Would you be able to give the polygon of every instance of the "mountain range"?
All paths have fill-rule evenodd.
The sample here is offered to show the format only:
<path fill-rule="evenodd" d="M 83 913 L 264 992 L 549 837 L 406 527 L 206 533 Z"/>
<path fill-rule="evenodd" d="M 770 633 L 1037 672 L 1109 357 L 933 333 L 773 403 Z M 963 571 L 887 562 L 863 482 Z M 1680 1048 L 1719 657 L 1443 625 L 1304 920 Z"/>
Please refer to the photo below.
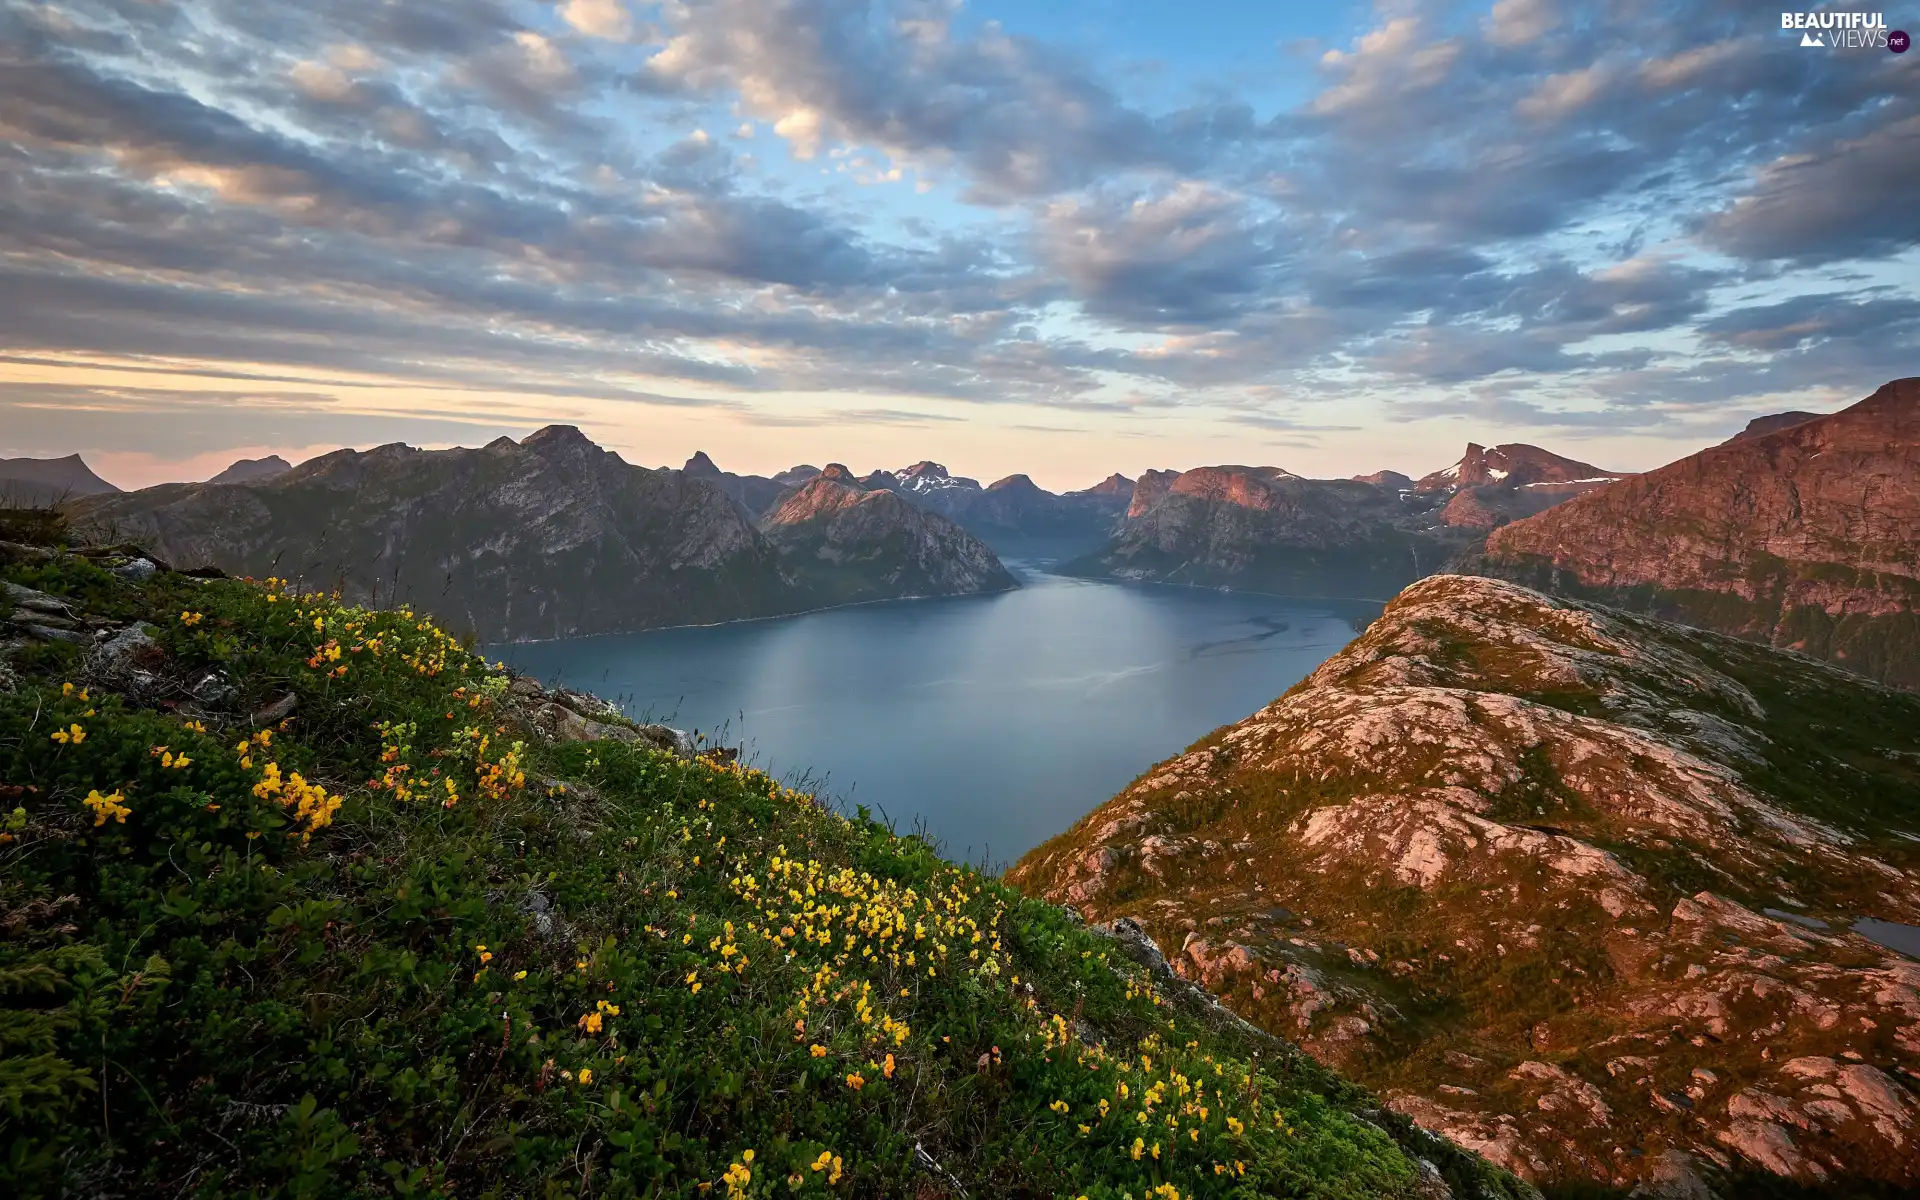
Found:
<path fill-rule="evenodd" d="M 630 530 L 609 514 L 605 533 L 653 565 L 701 562 L 685 584 L 654 580 L 633 588 L 626 606 L 581 613 L 551 598 L 482 604 L 453 618 L 506 637 L 548 636 L 792 611 L 846 600 L 964 592 L 1008 586 L 992 547 L 1023 554 L 1041 540 L 1069 575 L 1311 595 L 1385 596 L 1442 567 L 1515 579 L 1557 594 L 1584 596 L 1805 651 L 1901 686 L 1920 684 L 1920 564 L 1919 383 L 1902 379 L 1841 414 L 1784 413 L 1758 419 L 1731 440 L 1644 475 L 1616 472 L 1523 443 L 1469 444 L 1454 465 L 1417 478 L 1388 470 L 1348 480 L 1306 478 L 1276 466 L 1221 465 L 1113 476 L 1088 489 L 1053 494 L 1019 473 L 985 486 L 930 460 L 861 475 L 837 466 L 832 484 L 794 506 L 795 496 L 825 473 L 807 464 L 768 477 L 725 472 L 704 453 L 661 475 L 689 489 Z M 433 584 L 424 566 L 394 574 L 400 531 L 415 526 L 359 505 L 360 534 L 332 527 L 332 511 L 302 512 L 300 497 L 338 496 L 307 481 L 336 471 L 331 454 L 287 472 L 279 460 L 242 461 L 206 485 L 171 485 L 121 496 L 76 458 L 0 462 L 0 487 L 11 477 L 41 502 L 70 498 L 74 511 L 125 519 L 189 561 L 251 563 L 257 544 L 346 578 L 385 579 L 383 595 L 403 576 L 416 597 L 444 591 L 456 571 L 498 556 L 487 520 L 519 521 L 518 505 L 460 494 L 457 470 L 446 478 L 442 506 L 481 523 L 419 524 L 434 531 L 404 553 L 444 562 Z M 596 496 L 567 497 L 557 478 L 532 487 L 537 509 L 595 511 Z M 268 489 L 253 500 L 223 491 L 234 483 Z M 700 507 L 707 492 L 721 496 L 732 517 Z M 342 542 L 365 536 L 368 544 L 342 555 Z M 673 538 L 715 539 L 701 551 Z M 497 536 L 512 545 L 521 531 L 508 526 Z"/>
<path fill-rule="evenodd" d="M 943 518 L 898 504 L 862 508 L 857 519 L 815 520 L 799 511 L 775 513 L 757 526 L 718 484 L 694 472 L 634 467 L 569 426 L 550 426 L 516 443 L 504 437 L 482 448 L 426 451 L 395 443 L 369 451 L 340 450 L 245 483 L 174 484 L 72 501 L 70 519 L 119 539 L 139 541 L 176 566 L 215 566 L 232 574 L 298 578 L 358 600 L 413 604 L 491 641 L 561 637 L 776 615 L 852 600 L 993 590 L 1014 585 L 989 549 Z"/>
<path fill-rule="evenodd" d="M 805 583 L 818 595 L 839 603 L 912 595 L 953 595 L 1005 590 L 1017 584 L 987 545 L 947 518 L 914 504 L 891 491 L 869 487 L 855 479 L 844 465 L 830 464 L 822 473 L 787 493 L 759 521 L 759 528 L 795 567 Z"/>
<path fill-rule="evenodd" d="M 1827 657 L 1869 676 L 1911 687 L 1920 681 L 1920 378 L 1895 380 L 1842 412 L 1825 416 L 1791 413 L 1754 422 L 1741 436 L 1643 475 L 1628 478 L 1492 532 L 1471 568 Z"/>

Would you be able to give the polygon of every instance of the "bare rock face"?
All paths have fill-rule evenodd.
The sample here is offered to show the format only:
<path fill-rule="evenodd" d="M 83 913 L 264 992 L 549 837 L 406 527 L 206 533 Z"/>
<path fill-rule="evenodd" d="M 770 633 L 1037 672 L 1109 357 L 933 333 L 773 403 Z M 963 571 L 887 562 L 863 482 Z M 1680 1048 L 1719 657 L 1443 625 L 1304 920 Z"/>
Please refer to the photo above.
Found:
<path fill-rule="evenodd" d="M 1070 573 L 1127 579 L 1327 595 L 1386 594 L 1440 565 L 1459 542 L 1415 519 L 1432 506 L 1362 480 L 1308 480 L 1276 467 L 1216 466 L 1180 472 L 1146 472 L 1136 484 L 1124 523 L 1111 543 L 1069 565 Z"/>
<path fill-rule="evenodd" d="M 759 527 L 816 590 L 840 603 L 891 597 L 957 595 L 1005 590 L 1017 585 L 990 548 L 955 523 L 888 490 L 864 487 L 840 464 L 830 464 L 822 474 L 786 496 L 761 522 Z"/>
<path fill-rule="evenodd" d="M 150 544 L 166 560 L 182 567 L 215 566 L 232 574 L 297 578 L 385 604 L 411 603 L 486 640 L 558 637 L 797 611 L 811 604 L 770 545 L 714 485 L 676 472 L 634 468 L 572 428 L 553 425 L 517 443 L 502 437 L 484 448 L 428 451 L 393 443 L 367 452 L 339 450 L 247 486 L 211 484 L 170 485 L 77 501 L 68 507 L 76 526 L 100 528 Z"/>
<path fill-rule="evenodd" d="M 1412 486 L 1414 491 L 1449 493 L 1464 489 L 1495 485 L 1513 487 L 1536 484 L 1561 485 L 1578 483 L 1601 484 L 1616 481 L 1621 475 L 1526 444 L 1505 444 L 1488 448 L 1469 442 L 1461 459 L 1451 466 L 1423 477 Z"/>
<path fill-rule="evenodd" d="M 1167 761 L 1009 872 L 1017 887 L 1074 904 L 1091 920 L 1136 920 L 1166 952 L 1172 968 L 1248 1018 L 1374 1088 L 1399 1112 L 1537 1182 L 1595 1181 L 1650 1196 L 1737 1195 L 1740 1174 L 1775 1173 L 1805 1182 L 1920 1186 L 1920 964 L 1851 930 L 1862 915 L 1920 925 L 1920 701 L 1798 655 L 1486 579 L 1438 575 L 1408 587 L 1364 634 L 1277 702 Z"/>
<path fill-rule="evenodd" d="M 1446 469 L 1428 475 L 1411 485 L 1413 493 L 1450 497 L 1441 512 L 1441 522 L 1450 527 L 1468 530 L 1489 530 L 1548 509 L 1571 498 L 1604 487 L 1626 477 L 1623 473 L 1612 472 L 1526 444 L 1508 444 L 1487 448 L 1470 442 L 1460 460 Z"/>
<path fill-rule="evenodd" d="M 1844 411 L 1755 432 L 1493 531 L 1475 568 L 1568 594 L 1594 598 L 1825 657 L 1874 678 L 1911 687 L 1920 684 L 1920 378 L 1895 381 Z"/>

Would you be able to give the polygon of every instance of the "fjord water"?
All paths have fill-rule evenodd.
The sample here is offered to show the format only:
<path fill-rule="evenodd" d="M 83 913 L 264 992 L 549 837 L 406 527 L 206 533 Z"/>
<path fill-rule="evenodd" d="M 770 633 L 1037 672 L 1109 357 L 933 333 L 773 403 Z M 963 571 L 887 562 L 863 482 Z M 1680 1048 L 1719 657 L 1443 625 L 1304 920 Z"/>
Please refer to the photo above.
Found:
<path fill-rule="evenodd" d="M 713 734 L 744 747 L 743 758 L 789 782 L 807 775 L 842 805 L 866 804 L 907 832 L 921 823 L 951 857 L 1002 865 L 1070 825 L 1160 759 L 1274 699 L 1344 645 L 1381 607 L 1374 601 L 1314 600 L 1071 579 L 1048 573 L 1046 561 L 1008 559 L 1023 588 L 1000 595 L 870 604 L 772 620 L 492 647 L 486 653 L 549 683 L 570 685 L 620 702 L 630 715 Z"/>

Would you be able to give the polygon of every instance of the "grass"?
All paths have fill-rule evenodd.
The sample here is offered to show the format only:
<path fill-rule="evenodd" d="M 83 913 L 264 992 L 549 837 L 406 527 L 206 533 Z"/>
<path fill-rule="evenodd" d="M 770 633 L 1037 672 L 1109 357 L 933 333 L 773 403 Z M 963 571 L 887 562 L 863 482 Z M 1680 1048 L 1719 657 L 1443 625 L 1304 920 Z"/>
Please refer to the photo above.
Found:
<path fill-rule="evenodd" d="M 841 815 L 753 770 L 610 743 L 541 745 L 521 726 L 505 676 L 413 612 L 360 609 L 286 586 L 161 573 L 139 584 L 114 577 L 97 554 L 7 565 L 4 575 L 104 619 L 150 621 L 154 644 L 129 673 L 62 642 L 15 647 L 0 692 L 0 1190 L 12 1195 L 371 1196 L 799 1196 L 1372 1197 L 1416 1194 L 1415 1152 L 1437 1161 L 1460 1194 L 1522 1195 L 1511 1180 L 1380 1110 L 1370 1096 L 1286 1048 L 1163 992 L 1106 937 L 859 814 Z M 266 725 L 246 716 L 291 694 L 294 715 Z"/>

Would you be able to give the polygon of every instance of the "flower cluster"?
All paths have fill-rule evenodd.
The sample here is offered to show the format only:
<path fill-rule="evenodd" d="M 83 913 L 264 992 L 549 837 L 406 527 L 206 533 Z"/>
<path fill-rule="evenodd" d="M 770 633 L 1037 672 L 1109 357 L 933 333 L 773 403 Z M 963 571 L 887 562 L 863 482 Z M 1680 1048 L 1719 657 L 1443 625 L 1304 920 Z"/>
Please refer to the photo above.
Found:
<path fill-rule="evenodd" d="M 122 792 L 118 790 L 104 795 L 96 789 L 91 791 L 82 801 L 95 815 L 95 827 L 103 826 L 109 818 L 123 824 L 132 810 L 123 803 L 125 798 Z"/>

